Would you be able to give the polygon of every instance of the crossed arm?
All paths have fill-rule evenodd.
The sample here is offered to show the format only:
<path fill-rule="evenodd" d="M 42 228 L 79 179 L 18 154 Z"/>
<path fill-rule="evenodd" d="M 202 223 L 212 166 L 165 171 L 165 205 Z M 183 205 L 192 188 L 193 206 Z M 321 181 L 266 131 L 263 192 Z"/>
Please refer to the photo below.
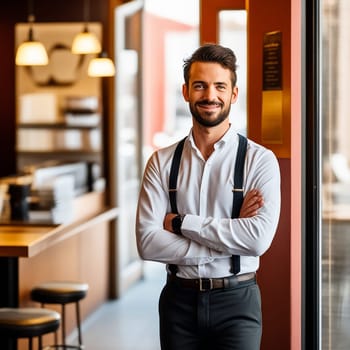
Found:
<path fill-rule="evenodd" d="M 259 191 L 260 190 L 253 189 L 248 192 L 244 198 L 240 212 L 239 218 L 245 218 L 252 217 L 256 215 L 257 215 L 258 211 L 263 205 L 264 203 L 262 195 Z M 164 229 L 168 231 L 173 233 L 172 224 L 172 219 L 178 214 L 171 213 L 167 213 L 164 220 Z"/>

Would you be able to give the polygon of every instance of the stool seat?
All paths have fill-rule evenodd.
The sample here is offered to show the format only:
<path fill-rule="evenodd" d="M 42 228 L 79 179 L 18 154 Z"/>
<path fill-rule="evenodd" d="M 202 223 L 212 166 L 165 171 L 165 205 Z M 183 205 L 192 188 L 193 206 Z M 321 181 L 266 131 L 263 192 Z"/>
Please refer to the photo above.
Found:
<path fill-rule="evenodd" d="M 37 308 L 0 308 L 0 335 L 11 338 L 30 338 L 40 336 L 47 333 L 55 332 L 59 328 L 61 318 L 59 313 L 53 310 Z"/>
<path fill-rule="evenodd" d="M 80 315 L 80 309 L 79 302 L 87 295 L 88 289 L 88 284 L 74 281 L 48 281 L 35 286 L 31 291 L 31 298 L 33 301 L 40 302 L 43 308 L 45 304 L 60 304 L 62 317 L 61 327 L 62 335 L 62 345 L 58 344 L 56 335 L 55 348 L 60 348 L 83 349 Z M 70 345 L 66 345 L 66 304 L 70 303 L 74 303 L 75 304 L 78 335 L 78 346 Z"/>
<path fill-rule="evenodd" d="M 88 284 L 84 283 L 77 282 L 61 281 L 51 281 L 42 283 L 34 287 L 31 292 L 31 296 L 32 300 L 42 303 L 55 304 L 64 304 L 78 301 L 82 299 L 86 296 L 88 289 Z"/>

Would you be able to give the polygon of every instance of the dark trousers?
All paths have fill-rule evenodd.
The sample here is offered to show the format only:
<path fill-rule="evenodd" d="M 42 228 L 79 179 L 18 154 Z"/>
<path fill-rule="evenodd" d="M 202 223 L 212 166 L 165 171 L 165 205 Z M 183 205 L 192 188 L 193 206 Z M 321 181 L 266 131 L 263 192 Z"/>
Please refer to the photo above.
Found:
<path fill-rule="evenodd" d="M 259 350 L 260 346 L 262 327 L 260 290 L 254 279 L 246 282 L 240 282 L 235 288 L 219 289 L 202 292 L 180 286 L 173 282 L 168 281 L 161 293 L 159 302 L 160 332 L 161 350 L 206 350 Z"/>

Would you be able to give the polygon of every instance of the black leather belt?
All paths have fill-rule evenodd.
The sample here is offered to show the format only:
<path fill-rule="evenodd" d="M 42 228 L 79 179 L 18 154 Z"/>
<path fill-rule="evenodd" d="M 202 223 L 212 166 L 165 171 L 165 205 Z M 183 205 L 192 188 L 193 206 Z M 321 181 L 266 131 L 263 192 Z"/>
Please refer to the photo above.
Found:
<path fill-rule="evenodd" d="M 182 287 L 195 289 L 199 291 L 206 291 L 216 289 L 232 288 L 238 286 L 241 282 L 255 281 L 256 275 L 255 273 L 248 273 L 244 274 L 227 277 L 221 278 L 208 278 L 190 279 L 180 278 L 173 274 L 169 274 L 167 278 L 168 282 L 173 282 L 177 284 Z"/>

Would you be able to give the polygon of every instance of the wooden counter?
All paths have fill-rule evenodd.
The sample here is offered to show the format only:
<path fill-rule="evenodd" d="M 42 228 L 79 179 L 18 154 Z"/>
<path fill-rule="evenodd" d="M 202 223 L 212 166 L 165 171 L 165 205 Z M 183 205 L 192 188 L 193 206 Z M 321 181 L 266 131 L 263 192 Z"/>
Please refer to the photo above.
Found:
<path fill-rule="evenodd" d="M 0 277 L 1 281 L 0 296 L 0 306 L 23 306 L 38 307 L 39 305 L 30 300 L 30 291 L 34 285 L 49 280 L 74 280 L 86 282 L 89 286 L 88 296 L 82 301 L 82 316 L 83 320 L 108 299 L 109 292 L 110 238 L 110 222 L 118 217 L 118 208 L 105 208 L 104 203 L 104 193 L 94 192 L 82 196 L 76 199 L 74 205 L 74 221 L 68 224 L 54 225 L 38 225 L 32 224 L 0 225 Z M 75 328 L 74 308 L 67 307 L 67 334 Z M 60 312 L 60 307 L 51 304 L 50 307 Z M 18 349 L 25 348 L 24 343 L 19 341 Z M 17 349 L 13 345 L 10 349 Z"/>
<path fill-rule="evenodd" d="M 0 225 L 0 257 L 30 257 L 34 256 L 58 243 L 95 225 L 102 222 L 111 220 L 117 217 L 118 212 L 117 208 L 104 208 L 99 211 L 87 216 L 83 219 L 77 220 L 70 224 L 66 225 L 34 224 Z"/>

